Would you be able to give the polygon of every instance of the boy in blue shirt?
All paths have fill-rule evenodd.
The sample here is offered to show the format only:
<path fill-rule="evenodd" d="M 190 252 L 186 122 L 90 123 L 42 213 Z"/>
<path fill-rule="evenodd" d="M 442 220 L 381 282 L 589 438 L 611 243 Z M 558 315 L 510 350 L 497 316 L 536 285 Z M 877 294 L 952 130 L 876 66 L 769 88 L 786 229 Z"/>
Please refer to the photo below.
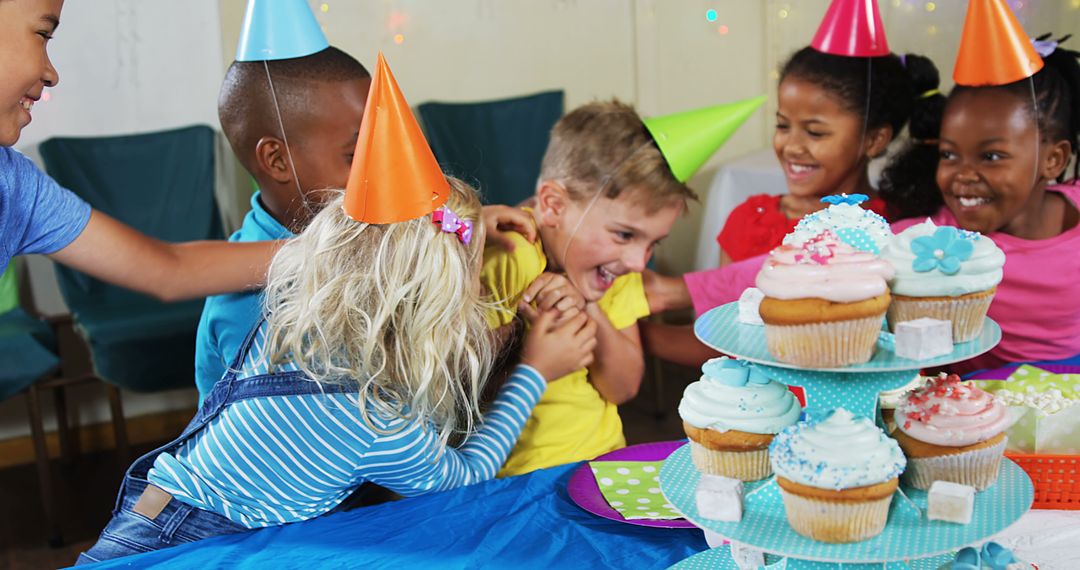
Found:
<path fill-rule="evenodd" d="M 228 239 L 241 242 L 287 239 L 302 231 L 330 193 L 321 190 L 343 187 L 347 180 L 371 78 L 362 64 L 337 48 L 330 47 L 307 56 L 273 61 L 235 61 L 228 70 L 219 95 L 218 112 L 223 131 L 239 161 L 253 177 L 259 188 L 251 198 L 251 211 L 245 216 L 242 226 Z M 220 295 L 207 299 L 199 325 L 196 344 L 196 382 L 200 403 L 226 371 L 226 366 L 261 315 L 261 294 L 257 291 Z M 273 79 L 273 95 L 267 76 Z"/>

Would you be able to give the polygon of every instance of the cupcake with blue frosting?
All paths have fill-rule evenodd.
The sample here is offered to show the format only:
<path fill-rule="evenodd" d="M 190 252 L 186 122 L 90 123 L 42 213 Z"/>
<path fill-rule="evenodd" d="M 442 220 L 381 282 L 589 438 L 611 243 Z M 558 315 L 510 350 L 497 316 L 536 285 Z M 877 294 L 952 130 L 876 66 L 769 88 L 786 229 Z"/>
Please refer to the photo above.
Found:
<path fill-rule="evenodd" d="M 890 329 L 897 323 L 925 317 L 951 321 L 953 341 L 957 343 L 973 340 L 981 333 L 984 319 L 1003 275 L 1005 256 L 992 240 L 978 233 L 947 226 L 936 226 L 930 219 L 910 227 L 894 237 L 882 252 L 882 257 L 893 265 L 895 273 L 889 284 L 892 292 L 892 302 L 887 313 Z"/>
<path fill-rule="evenodd" d="M 688 384 L 678 408 L 686 433 L 690 440 L 692 459 L 699 472 L 750 481 L 768 477 L 771 473 L 768 449 L 776 433 L 798 421 L 801 411 L 799 402 L 786 386 L 767 377 L 761 368 L 747 362 L 722 357 L 709 360 L 702 368 L 701 380 Z"/>
<path fill-rule="evenodd" d="M 884 530 L 892 497 L 898 486 L 899 478 L 906 465 L 906 460 L 898 444 L 867 418 L 856 416 L 841 407 L 823 416 L 800 422 L 781 431 L 774 439 L 770 447 L 770 456 L 789 523 L 796 532 L 811 539 L 831 543 L 847 543 L 865 540 L 878 535 Z"/>

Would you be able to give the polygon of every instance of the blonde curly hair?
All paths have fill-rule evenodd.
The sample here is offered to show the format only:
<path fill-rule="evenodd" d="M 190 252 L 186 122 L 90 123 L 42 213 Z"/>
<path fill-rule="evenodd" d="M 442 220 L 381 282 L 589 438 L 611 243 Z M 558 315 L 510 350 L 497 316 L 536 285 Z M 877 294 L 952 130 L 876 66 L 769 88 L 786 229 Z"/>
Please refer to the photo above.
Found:
<path fill-rule="evenodd" d="M 492 366 L 495 349 L 484 315 L 491 305 L 482 299 L 478 276 L 485 237 L 480 217 L 481 205 L 474 190 L 461 181 L 448 177 L 452 190 L 447 204 L 461 219 L 473 221 L 474 235 L 466 247 L 455 234 L 442 232 L 429 215 L 405 222 L 380 225 L 354 222 L 342 210 L 343 192 L 327 204 L 302 234 L 287 243 L 273 259 L 265 292 L 269 327 L 267 350 L 272 367 L 291 362 L 319 383 L 357 383 L 360 415 L 375 430 L 369 415 L 373 409 L 407 419 L 422 418 L 433 421 L 444 444 L 456 430 L 470 431 L 478 417 L 478 399 Z"/>

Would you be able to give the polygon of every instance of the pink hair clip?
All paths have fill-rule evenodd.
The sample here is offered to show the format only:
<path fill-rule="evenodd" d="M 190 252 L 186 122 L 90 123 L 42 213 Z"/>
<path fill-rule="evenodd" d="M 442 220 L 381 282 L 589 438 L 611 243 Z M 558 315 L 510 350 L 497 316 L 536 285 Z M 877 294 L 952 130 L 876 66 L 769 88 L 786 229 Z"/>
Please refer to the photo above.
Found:
<path fill-rule="evenodd" d="M 432 214 L 432 221 L 436 224 L 440 225 L 441 231 L 449 233 L 455 233 L 463 244 L 469 245 L 472 237 L 473 229 L 473 222 L 468 220 L 463 220 L 456 215 L 449 207 L 443 206 L 436 210 Z"/>

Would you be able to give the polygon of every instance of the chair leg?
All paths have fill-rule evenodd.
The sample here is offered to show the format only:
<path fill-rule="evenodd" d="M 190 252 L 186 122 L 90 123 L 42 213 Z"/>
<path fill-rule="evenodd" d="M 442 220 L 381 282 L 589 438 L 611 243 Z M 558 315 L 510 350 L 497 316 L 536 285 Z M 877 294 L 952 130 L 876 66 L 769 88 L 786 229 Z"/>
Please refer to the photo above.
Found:
<path fill-rule="evenodd" d="M 123 464 L 130 462 L 130 451 L 126 428 L 126 423 L 122 406 L 121 392 L 117 387 L 104 381 L 105 388 L 109 399 L 115 441 L 117 450 L 120 456 L 121 462 Z"/>
<path fill-rule="evenodd" d="M 26 392 L 31 429 L 43 508 L 46 520 L 46 527 L 49 533 L 48 542 L 50 546 L 55 548 L 61 546 L 63 541 L 59 526 L 59 519 L 55 507 L 49 457 L 45 437 L 44 427 L 42 418 L 40 396 L 37 386 L 32 384 Z"/>
<path fill-rule="evenodd" d="M 77 446 L 78 442 L 73 440 L 67 406 L 65 386 L 57 386 L 53 389 L 54 401 L 54 407 L 57 424 L 61 458 L 63 463 L 70 463 L 78 454 Z"/>

